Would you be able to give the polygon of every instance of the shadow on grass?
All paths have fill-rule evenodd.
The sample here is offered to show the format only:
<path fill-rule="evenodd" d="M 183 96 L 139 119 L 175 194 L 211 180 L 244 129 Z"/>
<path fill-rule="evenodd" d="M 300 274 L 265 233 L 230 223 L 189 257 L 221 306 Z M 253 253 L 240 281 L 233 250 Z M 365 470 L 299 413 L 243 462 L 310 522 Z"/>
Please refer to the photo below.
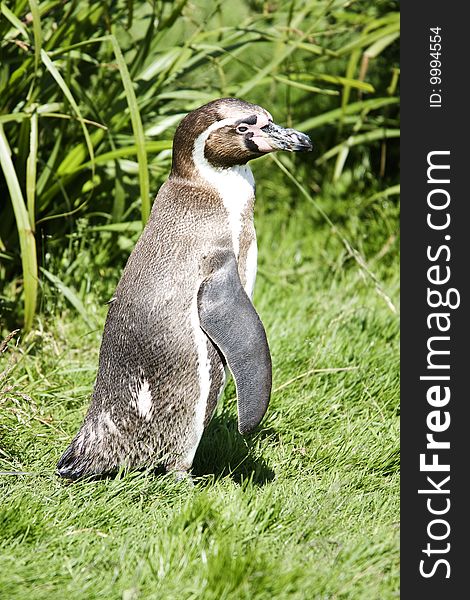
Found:
<path fill-rule="evenodd" d="M 250 480 L 254 485 L 262 486 L 274 479 L 275 473 L 262 458 L 256 457 L 256 450 L 253 436 L 244 437 L 238 432 L 237 419 L 231 415 L 225 413 L 213 418 L 202 438 L 190 473 L 196 478 L 211 476 L 216 480 L 228 477 L 237 484 Z M 129 471 L 125 468 L 115 471 L 93 475 L 79 476 L 75 478 L 64 477 L 63 481 L 70 483 L 74 481 L 90 482 L 121 478 L 131 472 L 138 473 L 147 471 L 147 469 L 133 469 Z M 162 465 L 149 469 L 153 476 L 160 477 L 167 473 Z M 266 437 L 266 431 L 259 432 L 258 436 Z"/>
<path fill-rule="evenodd" d="M 246 480 L 251 480 L 255 485 L 262 486 L 274 479 L 275 473 L 263 459 L 257 457 L 252 438 L 248 437 L 242 437 L 238 431 L 236 418 L 226 413 L 213 418 L 202 438 L 196 454 L 192 470 L 193 476 L 198 477 L 213 475 L 217 479 L 229 476 L 235 483 L 241 483 Z"/>

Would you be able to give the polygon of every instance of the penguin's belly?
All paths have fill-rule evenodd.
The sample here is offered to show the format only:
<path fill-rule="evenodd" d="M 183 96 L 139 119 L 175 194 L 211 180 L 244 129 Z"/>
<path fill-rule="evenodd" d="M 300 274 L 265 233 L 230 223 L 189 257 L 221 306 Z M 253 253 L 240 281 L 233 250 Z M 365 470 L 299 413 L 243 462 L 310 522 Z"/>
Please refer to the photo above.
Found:
<path fill-rule="evenodd" d="M 197 382 L 195 387 L 197 391 L 193 399 L 193 414 L 192 421 L 185 444 L 185 448 L 181 455 L 180 464 L 176 464 L 178 469 L 185 470 L 191 466 L 198 446 L 204 430 L 207 426 L 211 419 L 225 385 L 225 372 L 223 359 L 216 348 L 209 339 L 200 326 L 196 297 L 193 302 L 191 321 L 197 358 Z"/>

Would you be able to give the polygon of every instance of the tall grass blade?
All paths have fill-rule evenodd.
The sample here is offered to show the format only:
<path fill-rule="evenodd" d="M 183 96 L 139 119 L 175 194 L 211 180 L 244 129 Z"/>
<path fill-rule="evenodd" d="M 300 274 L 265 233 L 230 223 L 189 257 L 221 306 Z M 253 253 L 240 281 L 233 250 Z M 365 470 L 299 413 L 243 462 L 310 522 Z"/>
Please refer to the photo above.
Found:
<path fill-rule="evenodd" d="M 365 50 L 364 54 L 370 58 L 376 58 L 381 52 L 395 41 L 400 35 L 399 30 L 390 34 L 384 36 L 373 43 L 370 47 Z"/>
<path fill-rule="evenodd" d="M 56 286 L 58 290 L 70 303 L 77 311 L 87 325 L 91 328 L 95 328 L 96 324 L 93 318 L 89 315 L 83 303 L 73 289 L 63 283 L 58 277 L 41 266 L 40 270 L 47 279 Z"/>
<path fill-rule="evenodd" d="M 350 148 L 354 146 L 379 140 L 383 140 L 387 139 L 400 137 L 400 129 L 387 129 L 381 128 L 375 130 L 369 131 L 355 135 L 350 136 L 346 141 L 332 148 L 322 155 L 316 162 L 320 164 L 328 160 L 339 153 L 345 148 Z"/>
<path fill-rule="evenodd" d="M 357 49 L 351 52 L 346 71 L 346 82 L 343 89 L 342 100 L 341 106 L 342 106 L 343 113 L 341 118 L 343 118 L 345 108 L 349 102 L 350 95 L 352 87 L 348 81 L 354 78 L 354 74 L 355 74 L 360 57 L 361 53 L 360 49 Z"/>
<path fill-rule="evenodd" d="M 80 167 L 85 159 L 87 151 L 87 144 L 79 143 L 69 151 L 69 152 L 61 162 L 57 168 L 57 175 L 61 177 L 69 171 Z M 99 144 L 102 140 L 104 136 L 104 131 L 101 129 L 93 132 L 90 137 L 92 147 Z M 94 152 L 88 165 L 93 169 L 96 163 L 95 160 Z"/>
<path fill-rule="evenodd" d="M 382 107 L 399 103 L 399 99 L 394 97 L 393 98 L 385 97 L 383 98 L 376 98 L 352 103 L 343 108 L 334 109 L 332 110 L 308 119 L 296 124 L 297 129 L 305 130 L 312 130 L 321 126 L 328 124 L 336 125 L 343 114 L 347 115 L 360 113 L 364 111 L 368 111 L 375 110 Z"/>
<path fill-rule="evenodd" d="M 38 148 L 38 115 L 35 109 L 31 116 L 30 127 L 30 151 L 27 159 L 26 176 L 26 189 L 27 203 L 30 225 L 33 231 L 35 230 L 35 207 L 36 185 L 36 171 Z"/>
<path fill-rule="evenodd" d="M 21 122 L 25 119 L 28 119 L 32 116 L 28 113 L 20 112 L 19 113 L 9 114 L 0 115 L 0 124 L 11 122 Z"/>
<path fill-rule="evenodd" d="M 139 153 L 139 148 L 136 144 L 131 146 L 124 146 L 105 153 L 96 155 L 94 159 L 96 165 L 109 163 L 117 159 L 138 155 Z M 147 142 L 144 145 L 146 152 L 151 153 L 159 152 L 163 150 L 167 150 L 172 148 L 172 140 L 160 140 Z M 78 172 L 91 166 L 91 162 L 87 162 L 77 165 L 70 165 L 61 169 L 61 174 L 65 175 Z"/>
<path fill-rule="evenodd" d="M 54 172 L 54 165 L 56 164 L 63 141 L 63 135 L 61 131 L 57 137 L 52 148 L 52 151 L 48 154 L 47 160 L 39 177 L 37 181 L 36 189 L 38 197 L 42 196 L 44 190 L 48 184 Z"/>
<path fill-rule="evenodd" d="M 55 65 L 44 50 L 41 50 L 41 57 L 42 61 L 57 83 L 72 107 L 76 114 L 81 125 L 92 164 L 92 168 L 94 171 L 94 154 L 93 145 L 89 133 L 85 124 L 79 107 L 65 81 Z"/>
<path fill-rule="evenodd" d="M 369 47 L 375 42 L 385 36 L 398 32 L 400 27 L 399 16 L 397 13 L 395 18 L 394 18 L 392 23 L 370 33 L 366 33 L 358 38 L 342 47 L 338 52 L 339 55 L 343 55 L 347 54 L 352 50 L 359 48 Z"/>
<path fill-rule="evenodd" d="M 7 33 L 4 37 L 4 39 L 8 39 L 11 37 L 16 37 L 16 29 L 21 33 L 25 40 L 29 39 L 28 33 L 24 25 L 18 17 L 7 7 L 5 2 L 0 2 L 0 13 L 4 15 L 7 20 L 12 24 L 14 29 Z"/>
<path fill-rule="evenodd" d="M 322 80 L 327 82 L 334 83 L 341 85 L 346 86 L 360 90 L 367 93 L 371 93 L 375 92 L 374 87 L 369 83 L 352 78 L 348 77 L 325 75 L 327 74 L 313 74 L 314 78 Z"/>
<path fill-rule="evenodd" d="M 272 77 L 279 65 L 283 62 L 296 50 L 297 46 L 295 43 L 291 45 L 287 45 L 281 53 L 273 58 L 266 66 L 258 71 L 252 78 L 241 85 L 237 94 L 240 98 L 244 98 L 250 91 L 261 83 L 267 77 Z"/>
<path fill-rule="evenodd" d="M 27 209 L 23 197 L 21 189 L 11 157 L 10 149 L 3 129 L 3 125 L 0 124 L 0 162 L 9 191 L 14 212 L 19 239 L 23 274 L 24 302 L 24 325 L 27 330 L 31 328 L 36 308 L 37 300 L 38 277 L 36 249 L 36 241 L 30 223 Z"/>
<path fill-rule="evenodd" d="M 145 136 L 135 93 L 127 66 L 118 43 L 114 35 L 109 36 L 111 42 L 120 73 L 125 92 L 130 113 L 132 126 L 134 134 L 139 168 L 139 179 L 141 199 L 141 211 L 142 221 L 144 225 L 147 221 L 150 214 L 150 187 L 148 170 L 147 155 L 145 144 Z"/>
<path fill-rule="evenodd" d="M 35 0 L 29 0 L 29 4 L 32 16 L 33 27 L 34 43 L 34 57 L 35 73 L 37 74 L 40 62 L 41 57 L 42 43 L 42 35 L 40 14 L 38 4 Z"/>

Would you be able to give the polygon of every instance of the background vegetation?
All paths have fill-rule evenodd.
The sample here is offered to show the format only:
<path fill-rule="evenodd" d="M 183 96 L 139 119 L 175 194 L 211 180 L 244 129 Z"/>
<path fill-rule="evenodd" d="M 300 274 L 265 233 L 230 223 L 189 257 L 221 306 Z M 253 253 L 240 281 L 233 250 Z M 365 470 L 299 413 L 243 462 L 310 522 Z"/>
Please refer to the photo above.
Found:
<path fill-rule="evenodd" d="M 398 595 L 398 202 L 398 1 L 328 0 L 209 2 L 205 0 L 96 2 L 19 0 L 0 4 L 0 329 L 3 337 L 20 328 L 0 349 L 0 523 L 0 597 L 11 598 L 302 598 L 392 598 Z M 149 212 L 152 199 L 169 172 L 173 131 L 184 113 L 214 98 L 234 95 L 265 106 L 279 122 L 309 133 L 316 147 L 310 156 L 277 155 L 252 163 L 257 183 L 256 221 L 261 255 L 255 302 L 267 329 L 274 362 L 274 391 L 269 413 L 256 435 L 245 443 L 236 432 L 235 389 L 231 386 L 197 453 L 194 470 L 198 480 L 194 490 L 150 473 L 124 474 L 114 480 L 68 485 L 53 476 L 54 464 L 84 415 L 96 371 L 99 342 L 109 299 Z"/>

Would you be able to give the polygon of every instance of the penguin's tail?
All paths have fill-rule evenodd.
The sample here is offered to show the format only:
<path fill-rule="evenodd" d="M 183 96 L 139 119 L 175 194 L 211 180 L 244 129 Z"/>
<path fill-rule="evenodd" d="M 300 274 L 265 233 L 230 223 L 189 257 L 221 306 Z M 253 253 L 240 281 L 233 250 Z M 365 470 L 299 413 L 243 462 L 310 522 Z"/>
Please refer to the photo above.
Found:
<path fill-rule="evenodd" d="M 56 474 L 64 478 L 74 480 L 84 476 L 87 472 L 86 465 L 81 454 L 77 452 L 76 444 L 72 442 L 62 455 L 57 465 Z"/>

